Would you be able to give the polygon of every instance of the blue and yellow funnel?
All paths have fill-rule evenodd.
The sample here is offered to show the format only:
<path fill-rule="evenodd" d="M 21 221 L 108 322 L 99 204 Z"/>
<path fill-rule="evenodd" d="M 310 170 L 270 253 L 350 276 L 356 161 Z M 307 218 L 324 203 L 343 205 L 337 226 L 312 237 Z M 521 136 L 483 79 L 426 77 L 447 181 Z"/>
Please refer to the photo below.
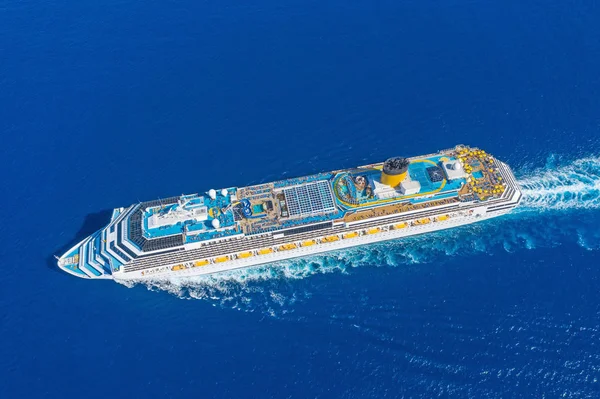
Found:
<path fill-rule="evenodd" d="M 403 157 L 392 157 L 394 158 L 387 159 L 384 163 L 381 175 L 381 182 L 386 185 L 393 187 L 398 186 L 405 178 L 408 170 L 409 160 Z"/>

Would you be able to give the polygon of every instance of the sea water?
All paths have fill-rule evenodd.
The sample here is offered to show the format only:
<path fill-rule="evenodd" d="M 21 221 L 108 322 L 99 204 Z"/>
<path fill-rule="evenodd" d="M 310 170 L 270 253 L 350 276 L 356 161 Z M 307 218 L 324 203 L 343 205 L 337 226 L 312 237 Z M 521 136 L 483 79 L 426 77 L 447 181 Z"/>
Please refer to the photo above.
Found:
<path fill-rule="evenodd" d="M 296 1 L 84 1 L 74 2 L 4 1 L 0 6 L 0 160 L 3 170 L 0 219 L 0 398 L 199 398 L 598 397 L 600 393 L 599 315 L 600 185 L 600 40 L 600 9 L 592 1 Z M 380 161 L 395 155 L 416 156 L 460 143 L 481 147 L 512 166 L 524 191 L 523 205 L 508 216 L 451 230 L 217 275 L 140 284 L 82 280 L 56 270 L 54 256 L 70 243 L 107 223 L 111 208 L 156 198 L 270 181 Z"/>

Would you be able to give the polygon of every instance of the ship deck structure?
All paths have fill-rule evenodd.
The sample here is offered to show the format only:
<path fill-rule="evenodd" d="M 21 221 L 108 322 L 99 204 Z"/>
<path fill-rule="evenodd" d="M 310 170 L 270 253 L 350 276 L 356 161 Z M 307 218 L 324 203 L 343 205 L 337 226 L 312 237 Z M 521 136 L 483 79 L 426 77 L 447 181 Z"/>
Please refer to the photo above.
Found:
<path fill-rule="evenodd" d="M 481 149 L 460 145 L 437 153 L 410 158 L 394 157 L 385 162 L 243 187 L 229 187 L 200 194 L 190 194 L 138 203 L 125 208 L 114 209 L 109 223 L 103 228 L 81 241 L 58 259 L 59 268 L 80 278 L 136 280 L 191 276 L 214 273 L 367 244 L 456 227 L 505 214 L 518 205 L 521 199 L 521 192 L 509 167 Z"/>

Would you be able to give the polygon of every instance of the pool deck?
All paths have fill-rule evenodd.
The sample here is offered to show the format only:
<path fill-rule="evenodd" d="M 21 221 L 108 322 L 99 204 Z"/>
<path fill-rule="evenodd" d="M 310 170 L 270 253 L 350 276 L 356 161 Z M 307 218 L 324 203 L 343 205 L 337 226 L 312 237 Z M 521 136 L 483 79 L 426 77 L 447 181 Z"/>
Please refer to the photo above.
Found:
<path fill-rule="evenodd" d="M 392 198 L 381 199 L 375 198 L 363 200 L 355 198 L 357 203 L 347 201 L 340 192 L 338 186 L 338 182 L 345 177 L 350 175 L 354 176 L 361 175 L 367 177 L 377 177 L 381 174 L 380 169 L 381 164 L 371 165 L 363 171 L 359 168 L 349 172 L 343 171 L 337 174 L 332 183 L 338 204 L 345 209 L 359 209 L 378 206 L 386 204 L 408 201 L 413 204 L 430 201 L 434 195 L 436 199 L 445 198 L 449 198 L 458 196 L 458 190 L 467 183 L 466 179 L 447 180 L 445 177 L 441 180 L 436 182 L 430 180 L 427 172 L 427 168 L 434 167 L 440 167 L 441 161 L 453 161 L 458 159 L 447 155 L 437 155 L 424 158 L 411 159 L 408 169 L 408 175 L 410 179 L 419 183 L 421 188 L 417 194 L 403 195 L 398 191 L 398 195 Z"/>

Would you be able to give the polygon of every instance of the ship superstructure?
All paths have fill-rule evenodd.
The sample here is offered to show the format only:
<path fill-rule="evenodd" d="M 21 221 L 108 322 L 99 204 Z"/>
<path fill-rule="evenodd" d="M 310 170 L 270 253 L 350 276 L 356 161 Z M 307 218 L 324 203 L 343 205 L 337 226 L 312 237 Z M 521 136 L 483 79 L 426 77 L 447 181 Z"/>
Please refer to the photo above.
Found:
<path fill-rule="evenodd" d="M 460 145 L 454 148 L 427 155 L 410 158 L 394 157 L 385 162 L 239 188 L 235 187 L 138 203 L 125 208 L 114 209 L 108 225 L 80 242 L 59 258 L 58 267 L 71 274 L 83 278 L 108 278 L 132 280 L 208 274 L 388 240 L 450 228 L 505 214 L 518 205 L 521 199 L 521 192 L 509 167 L 483 150 Z"/>

